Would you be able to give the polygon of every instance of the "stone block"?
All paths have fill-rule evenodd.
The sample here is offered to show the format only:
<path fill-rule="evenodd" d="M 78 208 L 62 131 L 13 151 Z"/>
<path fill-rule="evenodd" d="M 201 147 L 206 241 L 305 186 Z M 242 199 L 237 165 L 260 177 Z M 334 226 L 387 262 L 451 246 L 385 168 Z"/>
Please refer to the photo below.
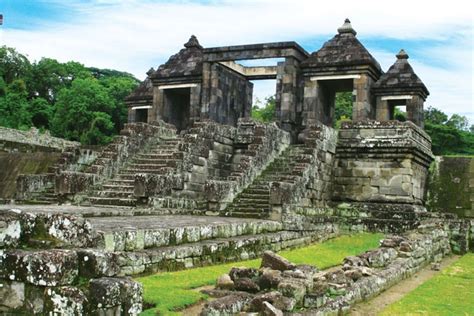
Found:
<path fill-rule="evenodd" d="M 13 281 L 9 282 L 10 281 L 0 280 L 0 313 L 4 312 L 8 312 L 17 309 L 21 309 L 25 302 L 25 283 Z"/>
<path fill-rule="evenodd" d="M 79 289 L 74 287 L 68 286 L 61 287 L 49 288 L 45 291 L 45 305 L 44 312 L 49 315 L 83 315 L 87 314 L 88 310 L 88 300 L 85 294 Z"/>
<path fill-rule="evenodd" d="M 288 270 L 292 270 L 296 268 L 296 265 L 295 265 L 279 255 L 270 251 L 266 251 L 263 253 L 261 267 L 270 268 L 270 269 L 283 271 Z"/>
<path fill-rule="evenodd" d="M 131 279 L 123 278 L 113 278 L 103 277 L 105 278 L 93 279 L 89 282 L 89 298 L 91 305 L 91 310 L 96 313 L 108 308 L 120 307 L 121 314 L 126 315 L 138 315 L 142 310 L 142 301 L 143 289 L 141 284 L 136 282 Z"/>
<path fill-rule="evenodd" d="M 118 264 L 117 254 L 105 251 L 92 249 L 85 249 L 83 250 L 78 250 L 79 273 L 80 277 L 93 278 L 106 276 L 107 277 L 117 276 L 120 271 Z"/>
<path fill-rule="evenodd" d="M 0 277 L 8 280 L 25 282 L 39 286 L 56 286 L 72 284 L 78 275 L 78 259 L 76 251 L 55 249 L 53 250 L 27 251 L 19 250 L 3 251 L 0 254 L 3 258 L 1 264 Z"/>

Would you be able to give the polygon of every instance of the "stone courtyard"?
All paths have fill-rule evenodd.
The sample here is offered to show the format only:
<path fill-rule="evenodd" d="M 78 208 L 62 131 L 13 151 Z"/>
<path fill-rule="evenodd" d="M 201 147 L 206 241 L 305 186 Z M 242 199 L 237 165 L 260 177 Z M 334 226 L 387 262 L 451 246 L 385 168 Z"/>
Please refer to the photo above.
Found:
<path fill-rule="evenodd" d="M 449 213 L 432 212 L 427 208 L 428 172 L 434 157 L 431 151 L 431 138 L 423 130 L 423 103 L 430 93 L 408 62 L 409 55 L 402 49 L 395 56 L 394 64 L 385 73 L 375 59 L 359 41 L 349 19 L 321 49 L 310 54 L 294 41 L 204 48 L 194 35 L 184 44 L 184 48 L 155 70 L 148 70 L 146 80 L 127 99 L 129 122 L 110 144 L 95 149 L 72 142 L 34 141 L 27 137 L 0 137 L 1 158 L 10 164 L 0 191 L 0 313 L 136 315 L 143 309 L 142 286 L 129 277 L 257 258 L 263 254 L 265 271 L 235 271 L 229 275 L 233 285 L 223 298 L 207 304 L 202 315 L 225 315 L 243 311 L 264 313 L 264 315 L 280 315 L 281 310 L 298 314 L 298 307 L 310 308 L 309 314 L 324 315 L 344 312 L 356 302 L 376 295 L 422 267 L 451 253 L 466 253 L 472 246 L 474 222 Z M 320 272 L 314 267 L 297 267 L 272 253 L 329 239 L 347 233 L 369 231 L 390 234 L 382 243 L 381 248 L 346 260 L 341 269 L 335 272 Z M 253 80 L 276 79 L 276 110 L 274 123 L 266 124 L 251 119 Z M 350 91 L 353 97 L 353 119 L 334 129 L 335 93 Z M 35 156 L 44 158 L 44 163 L 29 174 L 15 174 L 18 153 L 24 153 L 33 161 Z M 284 58 L 274 66 L 245 67 L 238 62 L 249 59 Z M 393 120 L 396 106 L 406 106 L 408 119 L 405 123 Z M 340 292 L 338 299 L 325 295 L 329 288 Z M 263 287 L 264 277 L 276 277 Z M 273 310 L 274 314 L 265 314 L 263 309 Z"/>

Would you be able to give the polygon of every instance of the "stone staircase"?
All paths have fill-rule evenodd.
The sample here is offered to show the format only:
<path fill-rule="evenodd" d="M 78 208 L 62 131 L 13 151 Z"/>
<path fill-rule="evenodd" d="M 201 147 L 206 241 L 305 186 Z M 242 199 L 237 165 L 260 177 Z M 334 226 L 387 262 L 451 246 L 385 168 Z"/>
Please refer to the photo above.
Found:
<path fill-rule="evenodd" d="M 17 200 L 16 203 L 21 204 L 35 204 L 46 205 L 57 204 L 58 202 L 58 198 L 54 191 L 54 186 L 52 185 L 46 187 L 39 191 L 35 192 L 30 192 L 28 198 L 24 200 Z"/>
<path fill-rule="evenodd" d="M 92 191 L 88 198 L 88 202 L 95 205 L 131 206 L 135 206 L 140 202 L 134 196 L 134 179 L 136 174 L 164 174 L 176 171 L 183 159 L 183 154 L 179 150 L 180 138 L 178 136 L 169 138 L 160 138 L 155 142 L 149 145 L 140 152 L 133 156 L 119 171 L 114 177 L 106 181 L 101 185 Z"/>
<path fill-rule="evenodd" d="M 305 159 L 309 154 L 309 150 L 303 145 L 290 145 L 281 155 L 274 159 L 260 175 L 245 189 L 234 199 L 233 203 L 226 208 L 222 215 L 236 217 L 264 218 L 268 218 L 271 209 L 270 200 L 270 188 L 271 182 L 281 182 L 294 183 L 296 179 L 302 175 L 309 163 L 310 159 Z"/>

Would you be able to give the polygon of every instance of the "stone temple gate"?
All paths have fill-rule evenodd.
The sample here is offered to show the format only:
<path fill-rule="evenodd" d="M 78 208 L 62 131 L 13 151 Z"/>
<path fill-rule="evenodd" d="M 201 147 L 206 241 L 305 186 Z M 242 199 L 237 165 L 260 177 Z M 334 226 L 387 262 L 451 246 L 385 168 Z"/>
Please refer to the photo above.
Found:
<path fill-rule="evenodd" d="M 268 79 L 276 79 L 276 120 L 280 128 L 291 133 L 295 141 L 297 135 L 303 136 L 306 127 L 316 122 L 321 122 L 329 126 L 333 124 L 336 92 L 349 91 L 353 93 L 353 121 L 373 120 L 384 121 L 392 120 L 395 106 L 406 106 L 408 119 L 419 126 L 423 126 L 423 104 L 429 92 L 408 63 L 408 55 L 401 50 L 394 65 L 385 74 L 375 59 L 358 40 L 349 20 L 346 20 L 343 26 L 338 29 L 338 34 L 324 44 L 322 48 L 310 54 L 295 42 L 281 42 L 208 48 L 203 48 L 195 36 L 190 37 L 184 48 L 156 70 L 150 69 L 147 79 L 127 98 L 130 122 L 150 122 L 161 119 L 176 126 L 178 130 L 187 129 L 193 122 L 209 119 L 218 123 L 236 126 L 238 118 L 246 118 L 250 116 L 252 104 L 252 84 L 249 80 Z M 239 60 L 263 59 L 266 58 L 285 58 L 274 66 L 246 67 L 238 63 Z"/>

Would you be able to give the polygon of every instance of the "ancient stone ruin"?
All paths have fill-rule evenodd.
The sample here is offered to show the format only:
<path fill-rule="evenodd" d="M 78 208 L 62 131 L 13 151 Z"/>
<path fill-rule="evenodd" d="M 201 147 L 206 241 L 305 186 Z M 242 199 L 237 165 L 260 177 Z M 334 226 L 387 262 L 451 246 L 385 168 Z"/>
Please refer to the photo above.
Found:
<path fill-rule="evenodd" d="M 311 55 L 295 42 L 285 42 L 204 48 L 193 35 L 180 51 L 157 69 L 149 69 L 146 80 L 126 99 L 129 110 L 129 122 L 110 144 L 103 147 L 86 147 L 72 142 L 59 146 L 26 146 L 0 140 L 0 160 L 9 162 L 11 172 L 3 185 L 12 189 L 12 179 L 16 180 L 14 195 L 0 197 L 5 204 L 0 206 L 0 312 L 136 315 L 143 307 L 141 285 L 128 277 L 260 257 L 266 250 L 276 251 L 327 239 L 345 233 L 369 231 L 397 234 L 384 240 L 380 249 L 346 260 L 343 268 L 329 274 L 308 266 L 298 267 L 266 252 L 262 270 L 235 270 L 222 280 L 231 291 L 226 298 L 209 304 L 203 313 L 209 315 L 245 311 L 281 310 L 297 312 L 299 307 L 309 308 L 320 315 L 342 312 L 355 302 L 373 296 L 432 261 L 452 252 L 466 253 L 474 235 L 472 221 L 461 219 L 452 214 L 434 213 L 426 209 L 428 168 L 433 160 L 430 137 L 423 131 L 423 104 L 429 92 L 410 66 L 407 53 L 402 50 L 397 54 L 394 64 L 385 72 L 357 38 L 351 22 L 347 19 L 336 35 Z M 269 125 L 251 119 L 253 80 L 276 79 L 276 121 Z M 351 91 L 353 96 L 352 120 L 343 123 L 339 130 L 333 127 L 336 92 Z M 38 156 L 49 151 L 45 164 L 31 172 L 17 166 L 13 155 L 19 151 Z M 282 58 L 275 66 L 245 67 L 237 61 L 264 58 Z M 396 106 L 406 106 L 408 120 L 404 122 L 393 120 Z"/>

